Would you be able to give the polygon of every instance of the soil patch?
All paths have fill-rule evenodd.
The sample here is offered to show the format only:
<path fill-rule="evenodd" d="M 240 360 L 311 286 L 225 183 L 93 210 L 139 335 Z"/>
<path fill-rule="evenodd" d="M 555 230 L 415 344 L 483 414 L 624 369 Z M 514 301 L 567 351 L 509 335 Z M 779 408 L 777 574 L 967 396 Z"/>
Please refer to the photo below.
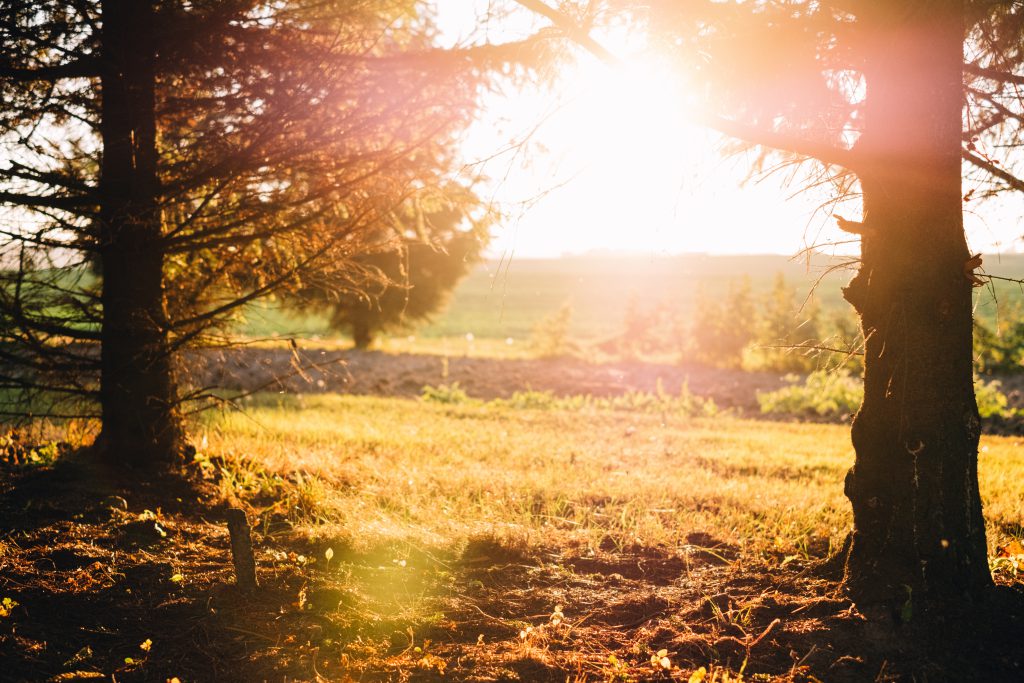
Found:
<path fill-rule="evenodd" d="M 536 359 L 507 359 L 351 350 L 240 348 L 194 352 L 186 364 L 191 383 L 197 387 L 212 387 L 245 392 L 268 391 L 295 393 L 337 393 L 411 398 L 420 396 L 424 387 L 456 383 L 471 397 L 483 399 L 507 398 L 517 391 L 546 391 L 558 396 L 618 396 L 630 392 L 679 394 L 685 390 L 745 417 L 776 420 L 848 423 L 852 416 L 778 415 L 767 416 L 761 413 L 756 394 L 781 388 L 804 378 L 791 373 L 757 372 L 708 367 L 696 364 L 675 364 L 632 361 L 593 363 L 576 358 Z M 1024 409 L 1024 374 L 998 378 L 1011 408 Z M 1024 419 L 1020 416 L 1008 418 L 994 417 L 984 420 L 984 431 L 995 434 L 1024 434 Z"/>
<path fill-rule="evenodd" d="M 772 391 L 788 384 L 783 374 L 710 368 L 702 366 L 626 361 L 596 364 L 573 358 L 545 359 L 502 359 L 377 352 L 267 349 L 251 347 L 199 353 L 188 363 L 195 384 L 248 391 L 260 390 L 311 393 L 327 392 L 404 397 L 419 396 L 424 386 L 457 383 L 471 396 L 484 399 L 506 398 L 522 390 L 549 391 L 559 396 L 590 395 L 601 397 L 620 395 L 630 391 L 655 392 L 660 389 L 675 396 L 685 387 L 698 396 L 713 398 L 718 405 L 756 411 L 756 391 Z"/>
<path fill-rule="evenodd" d="M 288 534 L 256 534 L 261 588 L 246 595 L 234 587 L 222 506 L 203 488 L 183 480 L 141 481 L 71 458 L 48 468 L 4 468 L 0 512 L 0 601 L 0 650 L 4 681 L 153 681 L 438 680 L 482 681 L 687 680 L 697 670 L 744 672 L 746 681 L 1007 681 L 1024 679 L 1024 591 L 1003 586 L 990 602 L 940 616 L 917 604 L 910 622 L 901 621 L 902 606 L 858 609 L 820 565 L 795 560 L 784 567 L 742 566 L 731 549 L 696 531 L 684 548 L 635 547 L 598 549 L 509 547 L 497 538 L 478 538 L 462 549 L 423 549 L 400 560 L 395 549 L 379 548 L 357 553 L 342 549 L 326 563 L 322 545 Z"/>

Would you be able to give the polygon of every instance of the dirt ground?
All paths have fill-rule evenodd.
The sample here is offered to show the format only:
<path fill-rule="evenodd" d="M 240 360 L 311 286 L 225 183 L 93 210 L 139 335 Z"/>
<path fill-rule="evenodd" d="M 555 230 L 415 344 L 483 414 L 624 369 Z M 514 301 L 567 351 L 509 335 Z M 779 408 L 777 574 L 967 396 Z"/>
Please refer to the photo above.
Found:
<path fill-rule="evenodd" d="M 194 384 L 252 391 L 259 389 L 305 393 L 328 392 L 405 397 L 418 396 L 424 386 L 457 383 L 471 396 L 485 399 L 504 398 L 519 390 L 550 391 L 560 396 L 588 394 L 596 396 L 618 395 L 628 391 L 655 392 L 659 386 L 668 394 L 678 394 L 685 384 L 692 393 L 714 399 L 719 406 L 756 409 L 755 392 L 774 390 L 788 383 L 780 373 L 748 372 L 703 367 L 629 361 L 595 364 L 574 358 L 554 359 L 499 359 L 417 354 L 388 354 L 380 352 L 307 350 L 295 351 L 251 347 L 226 351 L 207 351 L 189 361 L 189 372 Z"/>
<path fill-rule="evenodd" d="M 858 608 L 842 594 L 839 571 L 818 556 L 759 565 L 741 562 L 739 550 L 707 534 L 693 533 L 683 547 L 520 548 L 497 537 L 476 538 L 463 548 L 384 548 L 354 552 L 339 539 L 311 538 L 284 525 L 259 529 L 254 536 L 261 588 L 249 594 L 236 588 L 218 484 L 196 472 L 150 481 L 73 454 L 47 466 L 27 466 L 0 457 L 0 681 L 397 681 L 747 681 L 828 682 L 889 681 L 1024 681 L 1024 584 L 999 586 L 988 600 L 940 613 L 924 603 Z M 473 397 L 500 397 L 520 388 L 606 395 L 627 390 L 678 392 L 681 385 L 726 407 L 753 410 L 753 391 L 781 387 L 781 376 L 635 363 L 596 366 L 573 360 L 489 360 L 349 352 L 289 352 L 248 349 L 219 358 L 211 353 L 190 363 L 201 381 L 233 388 L 416 396 L 424 385 L 457 382 Z M 276 501 L 255 499 L 247 504 L 267 511 Z"/>
<path fill-rule="evenodd" d="M 391 549 L 357 553 L 330 539 L 312 541 L 284 532 L 256 534 L 261 587 L 251 594 L 234 587 L 222 505 L 211 502 L 210 490 L 188 482 L 149 484 L 71 457 L 51 467 L 3 470 L 0 504 L 0 600 L 8 598 L 0 617 L 0 679 L 7 681 L 559 681 L 689 681 L 704 666 L 707 680 L 758 681 L 1024 681 L 1024 590 L 1004 586 L 986 603 L 941 617 L 916 603 L 914 619 L 905 624 L 896 608 L 859 609 L 843 596 L 833 566 L 798 560 L 783 566 L 741 566 L 735 549 L 705 534 L 694 533 L 682 549 L 646 547 L 557 548 L 526 551 L 491 538 L 476 539 L 460 550 L 406 549 L 400 563 Z M 322 557 L 329 543 L 336 549 L 332 565 L 305 563 L 305 557 Z"/>
<path fill-rule="evenodd" d="M 572 357 L 552 359 L 505 359 L 349 350 L 293 350 L 250 347 L 199 352 L 187 361 L 187 379 L 193 386 L 245 391 L 284 391 L 290 393 L 320 393 L 324 392 L 401 397 L 418 397 L 425 385 L 457 384 L 471 397 L 485 399 L 506 398 L 518 390 L 550 391 L 559 396 L 588 395 L 599 397 L 618 395 L 629 391 L 648 392 L 662 391 L 677 396 L 684 387 L 697 396 L 713 399 L 716 405 L 744 416 L 763 418 L 757 402 L 757 392 L 773 391 L 803 378 L 797 375 L 774 372 L 755 372 L 690 365 L 633 361 L 594 363 Z M 997 378 L 1011 408 L 1024 409 L 1024 374 Z M 1000 434 L 1024 434 L 1024 419 L 990 419 L 985 421 L 986 432 Z M 849 422 L 851 415 L 824 417 L 804 415 L 780 418 L 836 422 Z"/>

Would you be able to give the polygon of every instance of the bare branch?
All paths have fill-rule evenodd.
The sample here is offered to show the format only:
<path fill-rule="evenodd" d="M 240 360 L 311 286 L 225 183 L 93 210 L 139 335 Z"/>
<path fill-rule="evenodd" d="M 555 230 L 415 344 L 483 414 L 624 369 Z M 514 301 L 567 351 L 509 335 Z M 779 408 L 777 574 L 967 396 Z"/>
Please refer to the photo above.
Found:
<path fill-rule="evenodd" d="M 615 65 L 619 63 L 619 59 L 603 46 L 591 37 L 586 29 L 576 24 L 570 17 L 538 0 L 515 0 L 522 6 L 548 19 L 569 38 L 580 45 L 600 59 L 608 64 Z"/>
<path fill-rule="evenodd" d="M 0 192 L 0 202 L 32 207 L 41 207 L 65 210 L 76 211 L 89 206 L 95 206 L 96 201 L 88 198 L 64 196 L 43 196 L 9 192 Z"/>
<path fill-rule="evenodd" d="M 964 66 L 964 72 L 992 80 L 1021 85 L 1024 85 L 1024 75 L 1017 74 L 1012 72 L 984 67 L 974 63 L 966 63 Z"/>
<path fill-rule="evenodd" d="M 693 122 L 711 128 L 731 137 L 751 143 L 816 159 L 826 164 L 844 167 L 856 171 L 856 155 L 853 151 L 818 142 L 790 134 L 769 130 L 717 116 L 695 116 L 690 118 Z"/>
<path fill-rule="evenodd" d="M 44 81 L 55 81 L 73 78 L 98 78 L 100 67 L 99 60 L 91 56 L 85 56 L 68 63 L 27 69 L 0 65 L 0 80 L 4 79 L 19 83 L 26 83 Z"/>
<path fill-rule="evenodd" d="M 1005 182 L 1013 189 L 1024 192 L 1024 179 L 1019 178 L 996 164 L 969 150 L 965 149 L 962 152 L 962 158 Z"/>

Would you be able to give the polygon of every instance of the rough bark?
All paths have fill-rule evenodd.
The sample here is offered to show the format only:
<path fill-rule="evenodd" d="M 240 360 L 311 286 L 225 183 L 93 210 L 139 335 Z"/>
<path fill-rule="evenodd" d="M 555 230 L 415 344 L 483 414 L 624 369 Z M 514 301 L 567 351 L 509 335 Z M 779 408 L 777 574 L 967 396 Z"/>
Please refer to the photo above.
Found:
<path fill-rule="evenodd" d="M 173 361 L 169 349 L 163 283 L 164 256 L 161 232 L 154 104 L 154 17 L 151 3 L 140 0 L 105 0 L 102 5 L 101 135 L 103 146 L 100 186 L 101 204 L 100 224 L 101 244 L 99 255 L 103 279 L 100 400 L 102 416 L 101 448 L 116 463 L 147 466 L 158 461 L 173 461 L 179 456 L 184 437 L 177 409 Z"/>
<path fill-rule="evenodd" d="M 928 596 L 955 599 L 983 593 L 991 584 L 977 475 L 977 456 L 980 422 L 973 389 L 971 284 L 963 272 L 969 255 L 963 229 L 961 183 L 962 3 L 956 0 L 925 0 L 912 3 L 875 3 L 875 10 L 862 18 L 867 90 L 864 132 L 857 145 L 864 202 L 861 269 L 844 293 L 860 314 L 866 342 L 864 402 L 854 421 L 852 435 L 857 458 L 846 479 L 846 493 L 853 506 L 854 531 L 846 568 L 846 582 L 854 597 L 865 602 Z"/>

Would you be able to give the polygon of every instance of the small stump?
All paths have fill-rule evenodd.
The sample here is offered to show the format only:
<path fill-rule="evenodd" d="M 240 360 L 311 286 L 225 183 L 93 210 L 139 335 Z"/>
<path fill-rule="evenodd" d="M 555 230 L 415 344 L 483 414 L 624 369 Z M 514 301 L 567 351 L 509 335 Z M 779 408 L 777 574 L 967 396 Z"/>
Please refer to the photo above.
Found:
<path fill-rule="evenodd" d="M 226 511 L 226 518 L 230 537 L 232 556 L 236 577 L 236 584 L 241 589 L 247 591 L 257 588 L 256 567 L 251 538 L 251 530 L 245 513 L 242 509 L 232 508 Z"/>

